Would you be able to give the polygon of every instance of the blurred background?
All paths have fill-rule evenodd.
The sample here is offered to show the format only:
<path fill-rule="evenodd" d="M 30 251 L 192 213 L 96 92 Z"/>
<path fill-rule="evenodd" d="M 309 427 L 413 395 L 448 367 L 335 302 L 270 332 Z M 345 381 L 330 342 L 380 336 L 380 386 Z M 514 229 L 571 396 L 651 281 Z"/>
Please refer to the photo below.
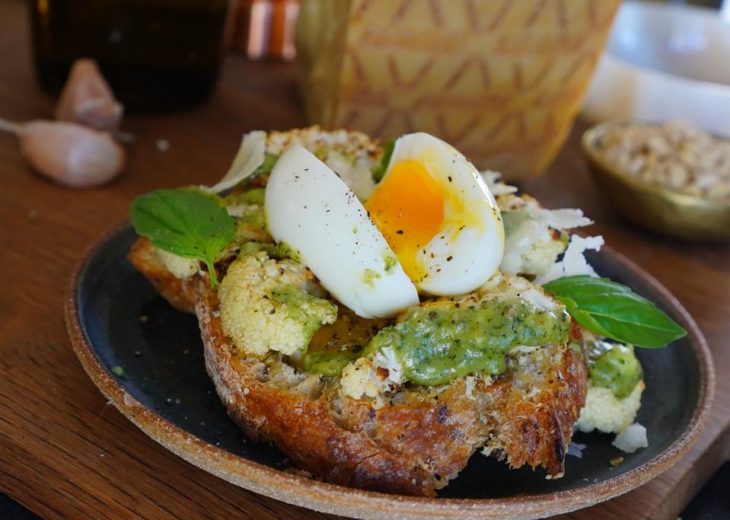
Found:
<path fill-rule="evenodd" d="M 86 110 L 100 87 L 88 86 L 106 81 L 111 88 L 105 95 L 121 114 L 176 113 L 204 105 L 214 92 L 224 58 L 269 63 L 295 62 L 297 90 L 296 106 L 308 124 L 362 131 L 385 142 L 412 131 L 426 131 L 444 139 L 466 154 L 479 168 L 497 170 L 514 183 L 540 174 L 550 165 L 565 142 L 579 112 L 590 125 L 610 121 L 633 125 L 647 123 L 656 127 L 613 129 L 605 140 L 601 129 L 583 144 L 594 177 L 620 214 L 642 227 L 687 239 L 724 239 L 730 235 L 730 151 L 726 143 L 711 139 L 730 137 L 730 3 L 718 0 L 655 2 L 570 0 L 460 1 L 274 0 L 28 0 L 36 81 L 52 96 L 69 86 L 55 117 L 74 121 L 72 111 Z M 68 73 L 80 57 L 91 60 L 74 73 Z M 632 131 L 629 141 L 620 135 Z"/>
<path fill-rule="evenodd" d="M 302 102 L 310 123 L 357 128 L 387 140 L 417 127 L 452 141 L 477 161 L 515 179 L 543 171 L 563 142 L 594 73 L 584 108 L 589 121 L 638 118 L 653 122 L 688 117 L 715 134 L 730 135 L 726 86 L 730 84 L 729 41 L 725 22 L 730 15 L 730 4 L 718 0 L 626 2 L 615 17 L 620 0 L 597 2 L 523 0 L 515 3 L 467 1 L 447 5 L 442 2 L 368 2 L 353 0 L 268 0 L 28 0 L 34 59 L 38 80 L 49 92 L 60 92 L 73 62 L 80 57 L 94 59 L 128 113 L 182 110 L 204 102 L 210 96 L 219 73 L 223 53 L 238 53 L 251 60 L 290 61 L 298 59 Z M 677 104 L 676 95 L 690 94 Z"/>

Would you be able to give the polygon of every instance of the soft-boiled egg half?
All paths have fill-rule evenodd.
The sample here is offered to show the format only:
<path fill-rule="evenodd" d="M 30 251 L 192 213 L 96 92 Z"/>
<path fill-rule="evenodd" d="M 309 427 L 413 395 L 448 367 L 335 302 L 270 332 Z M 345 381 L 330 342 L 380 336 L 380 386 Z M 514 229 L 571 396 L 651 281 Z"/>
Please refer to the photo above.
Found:
<path fill-rule="evenodd" d="M 329 167 L 300 145 L 294 145 L 281 155 L 271 172 L 265 192 L 265 209 L 267 226 L 272 237 L 278 242 L 284 242 L 319 279 L 323 286 L 341 303 L 365 318 L 386 317 L 419 303 L 417 290 L 404 271 L 382 234 L 369 218 L 362 204 L 347 186 Z"/>
<path fill-rule="evenodd" d="M 301 146 L 295 144 L 280 157 L 273 169 L 266 186 L 265 209 L 268 230 L 274 239 L 287 244 L 333 296 L 360 316 L 370 318 L 391 316 L 408 307 L 419 304 L 418 291 L 447 296 L 467 293 L 479 287 L 497 270 L 503 254 L 504 232 L 500 213 L 492 195 L 473 165 L 455 149 L 443 141 L 425 133 L 404 135 L 396 141 L 385 175 L 364 206 L 342 180 L 325 164 Z"/>
<path fill-rule="evenodd" d="M 371 217 L 397 256 L 406 273 L 420 291 L 435 295 L 456 295 L 470 292 L 482 285 L 497 269 L 502 259 L 504 247 L 504 231 L 501 215 L 493 196 L 476 169 L 463 155 L 446 142 L 426 133 L 415 133 L 402 136 L 396 140 L 386 172 L 365 205 Z"/>

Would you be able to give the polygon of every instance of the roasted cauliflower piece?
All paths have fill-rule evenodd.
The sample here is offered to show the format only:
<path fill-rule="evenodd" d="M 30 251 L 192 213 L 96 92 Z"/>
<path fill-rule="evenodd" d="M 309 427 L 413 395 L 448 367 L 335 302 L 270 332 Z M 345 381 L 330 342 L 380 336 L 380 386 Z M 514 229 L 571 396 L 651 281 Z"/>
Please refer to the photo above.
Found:
<path fill-rule="evenodd" d="M 585 405 L 575 426 L 579 431 L 590 432 L 595 429 L 605 433 L 620 433 L 633 423 L 641 404 L 641 396 L 645 387 L 644 381 L 640 381 L 629 395 L 622 399 L 618 399 L 610 389 L 589 383 Z"/>
<path fill-rule="evenodd" d="M 300 263 L 288 259 L 278 260 L 271 259 L 264 250 L 249 254 L 244 254 L 231 263 L 219 289 L 220 311 L 224 331 L 231 337 L 238 348 L 248 353 L 261 356 L 270 351 L 277 351 L 287 355 L 293 355 L 304 350 L 315 332 L 324 324 L 333 323 L 337 316 L 337 305 L 318 296 L 321 290 L 314 281 L 314 275 Z"/>
<path fill-rule="evenodd" d="M 174 277 L 182 279 L 188 278 L 198 273 L 200 265 L 200 261 L 193 258 L 186 258 L 155 247 L 155 251 L 164 266 Z"/>
<path fill-rule="evenodd" d="M 235 192 L 221 199 L 227 211 L 236 221 L 236 239 L 234 245 L 240 245 L 250 241 L 267 243 L 274 242 L 266 230 L 266 225 L 264 213 L 264 189 L 257 188 L 242 192 Z"/>

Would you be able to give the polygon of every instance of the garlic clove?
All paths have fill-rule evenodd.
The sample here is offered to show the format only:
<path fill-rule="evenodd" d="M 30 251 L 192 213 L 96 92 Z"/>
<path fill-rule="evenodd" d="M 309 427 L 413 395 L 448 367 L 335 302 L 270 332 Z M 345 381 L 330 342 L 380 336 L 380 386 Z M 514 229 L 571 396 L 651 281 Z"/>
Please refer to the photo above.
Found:
<path fill-rule="evenodd" d="M 110 87 L 105 80 L 94 61 L 89 59 L 80 59 L 75 61 L 66 84 L 61 94 L 56 110 L 56 120 L 76 122 L 100 130 L 113 130 L 119 127 L 123 113 L 123 106 L 117 102 Z"/>
<path fill-rule="evenodd" d="M 31 121 L 20 126 L 17 134 L 20 141 L 21 151 L 34 169 L 61 184 L 73 187 L 89 187 L 106 183 L 115 177 L 123 169 L 125 154 L 123 148 L 117 144 L 109 133 L 96 131 L 75 123 L 43 121 Z"/>

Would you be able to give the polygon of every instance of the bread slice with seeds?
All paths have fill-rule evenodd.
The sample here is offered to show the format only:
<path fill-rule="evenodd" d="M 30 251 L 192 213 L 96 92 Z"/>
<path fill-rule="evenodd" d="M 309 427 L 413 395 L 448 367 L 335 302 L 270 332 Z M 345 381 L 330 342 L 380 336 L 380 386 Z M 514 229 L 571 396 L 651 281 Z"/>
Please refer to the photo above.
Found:
<path fill-rule="evenodd" d="M 549 477 L 561 477 L 574 423 L 584 403 L 586 391 L 586 366 L 581 354 L 567 345 L 551 345 L 539 348 L 518 350 L 507 355 L 507 370 L 496 378 L 467 376 L 437 387 L 403 386 L 385 394 L 381 401 L 366 397 L 355 399 L 342 392 L 340 377 L 308 373 L 296 367 L 295 361 L 280 352 L 271 351 L 266 356 L 254 355 L 236 346 L 223 328 L 218 293 L 211 288 L 205 272 L 179 279 L 169 272 L 155 248 L 143 237 L 131 247 L 128 257 L 134 266 L 148 278 L 162 296 L 181 311 L 194 311 L 198 318 L 205 352 L 206 368 L 228 413 L 250 439 L 274 443 L 299 467 L 314 476 L 337 484 L 391 493 L 432 496 L 460 472 L 474 452 L 483 447 L 491 454 L 515 468 L 524 466 L 543 467 Z M 223 262 L 220 274 L 224 282 L 227 263 Z"/>

